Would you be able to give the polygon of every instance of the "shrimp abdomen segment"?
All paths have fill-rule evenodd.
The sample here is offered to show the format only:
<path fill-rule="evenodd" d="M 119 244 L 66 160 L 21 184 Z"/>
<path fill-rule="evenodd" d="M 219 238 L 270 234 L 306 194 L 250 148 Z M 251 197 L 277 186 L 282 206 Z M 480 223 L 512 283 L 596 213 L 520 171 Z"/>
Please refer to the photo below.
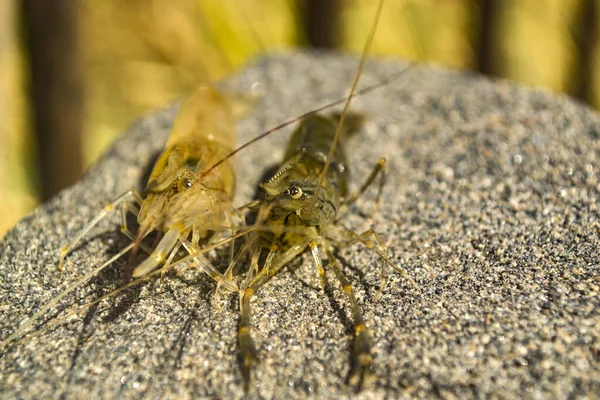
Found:
<path fill-rule="evenodd" d="M 233 149 L 235 145 L 235 137 L 234 120 L 229 102 L 223 95 L 210 86 L 201 86 L 189 97 L 185 100 L 178 115 L 175 120 L 172 132 L 166 145 L 166 148 L 172 147 L 173 145 L 186 142 L 193 142 L 198 140 L 207 141 L 215 141 L 220 143 L 229 149 Z"/>
<path fill-rule="evenodd" d="M 146 191 L 154 193 L 169 190 L 171 184 L 186 170 L 200 175 L 208 168 L 231 152 L 235 145 L 235 126 L 230 105 L 226 98 L 210 86 L 202 86 L 184 101 L 174 123 L 173 129 L 163 152 L 157 161 L 150 175 Z M 234 188 L 234 174 L 230 163 L 223 163 L 210 174 L 222 182 L 223 189 L 233 197 Z M 198 182 L 198 175 L 192 179 L 192 183 Z"/>

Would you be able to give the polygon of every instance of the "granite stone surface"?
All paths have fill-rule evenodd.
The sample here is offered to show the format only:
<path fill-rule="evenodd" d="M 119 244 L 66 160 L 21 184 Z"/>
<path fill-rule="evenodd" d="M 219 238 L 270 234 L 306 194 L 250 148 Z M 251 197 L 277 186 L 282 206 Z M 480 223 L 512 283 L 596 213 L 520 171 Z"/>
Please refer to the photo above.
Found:
<path fill-rule="evenodd" d="M 369 222 L 376 190 L 371 188 L 340 223 L 359 232 L 373 226 L 389 246 L 389 256 L 419 284 L 421 292 L 388 267 L 387 283 L 379 300 L 380 270 L 377 256 L 360 245 L 339 250 L 344 270 L 353 285 L 374 340 L 373 380 L 358 395 L 347 385 L 351 349 L 352 315 L 333 274 L 328 270 L 330 286 L 323 290 L 308 255 L 298 258 L 257 293 L 253 301 L 253 332 L 261 361 L 245 396 L 237 353 L 238 297 L 223 293 L 218 304 L 214 299 L 214 284 L 197 270 L 151 279 L 59 323 L 52 323 L 74 307 L 93 301 L 122 283 L 124 258 L 67 297 L 31 327 L 23 341 L 0 350 L 0 397 L 5 398 L 288 398 L 579 398 L 600 396 L 600 216 L 597 203 L 600 192 L 600 115 L 569 98 L 503 81 L 495 81 L 473 74 L 417 65 L 396 82 L 356 100 L 351 108 L 368 116 L 364 129 L 346 143 L 353 178 L 351 186 L 356 189 L 382 155 L 389 160 L 387 180 L 377 220 Z M 104 221 L 67 257 L 67 271 L 57 272 L 58 252 L 105 204 L 130 188 L 143 188 L 144 175 L 167 138 L 177 106 L 140 118 L 78 183 L 68 188 L 21 221 L 0 243 L 0 339 L 5 339 L 26 319 L 63 288 L 129 244 L 120 232 L 118 215 Z M 266 57 L 223 83 L 223 87 L 240 92 L 254 90 L 263 94 L 256 107 L 237 124 L 240 143 L 287 119 L 347 93 L 358 59 L 339 55 L 298 53 Z M 264 172 L 280 162 L 290 127 L 251 147 L 237 157 L 238 183 L 237 205 L 250 200 Z M 370 85 L 404 68 L 406 64 L 385 60 L 369 62 L 360 86 Z"/>

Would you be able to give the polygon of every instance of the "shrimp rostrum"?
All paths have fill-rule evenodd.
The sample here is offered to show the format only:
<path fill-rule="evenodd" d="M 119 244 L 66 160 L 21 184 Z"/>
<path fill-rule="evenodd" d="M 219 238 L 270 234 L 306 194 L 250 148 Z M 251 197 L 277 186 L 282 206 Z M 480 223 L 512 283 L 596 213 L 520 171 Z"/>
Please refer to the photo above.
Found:
<path fill-rule="evenodd" d="M 121 212 L 121 230 L 133 242 L 120 253 L 142 246 L 150 255 L 131 271 L 132 277 L 142 277 L 155 269 L 166 260 L 168 264 L 182 245 L 198 267 L 229 290 L 236 291 L 237 287 L 231 280 L 225 277 L 198 251 L 200 240 L 208 237 L 210 233 L 233 229 L 232 224 L 234 213 L 232 209 L 235 181 L 234 169 L 230 163 L 223 163 L 206 174 L 207 169 L 228 154 L 235 145 L 235 137 L 233 117 L 227 99 L 210 86 L 201 86 L 183 103 L 163 152 L 157 160 L 151 172 L 145 191 L 145 198 L 136 190 L 130 190 L 105 207 L 75 238 L 71 243 L 61 249 L 60 266 L 62 270 L 64 258 L 87 233 L 113 210 Z M 161 239 L 152 251 L 141 243 L 143 238 L 155 230 Z M 138 229 L 135 236 L 127 226 L 126 214 L 128 210 L 137 215 Z"/>
<path fill-rule="evenodd" d="M 248 380 L 251 367 L 258 359 L 250 333 L 250 308 L 251 298 L 257 290 L 294 258 L 309 248 L 323 287 L 326 283 L 325 267 L 329 267 L 338 279 L 350 302 L 354 325 L 353 358 L 349 379 L 351 385 L 362 383 L 372 363 L 371 340 L 352 288 L 334 255 L 334 249 L 356 243 L 361 243 L 379 255 L 384 263 L 392 267 L 416 285 L 401 268 L 392 263 L 386 255 L 386 246 L 372 229 L 361 234 L 343 229 L 336 224 L 340 218 L 374 180 L 380 175 L 380 190 L 384 181 L 385 158 L 380 159 L 372 172 L 356 193 L 351 196 L 348 192 L 349 171 L 343 146 L 344 139 L 349 132 L 361 126 L 362 118 L 358 115 L 348 115 L 347 128 L 341 129 L 340 143 L 334 147 L 339 118 L 335 116 L 316 115 L 302 121 L 289 141 L 284 160 L 277 172 L 266 183 L 260 184 L 266 194 L 259 207 L 257 222 L 261 227 L 255 234 L 252 251 L 255 259 L 240 288 L 240 308 L 241 316 L 238 335 L 244 375 Z M 266 253 L 263 265 L 259 267 L 256 261 L 261 250 Z M 327 160 L 329 151 L 331 156 L 329 165 Z M 327 257 L 327 263 L 323 263 L 323 256 Z"/>

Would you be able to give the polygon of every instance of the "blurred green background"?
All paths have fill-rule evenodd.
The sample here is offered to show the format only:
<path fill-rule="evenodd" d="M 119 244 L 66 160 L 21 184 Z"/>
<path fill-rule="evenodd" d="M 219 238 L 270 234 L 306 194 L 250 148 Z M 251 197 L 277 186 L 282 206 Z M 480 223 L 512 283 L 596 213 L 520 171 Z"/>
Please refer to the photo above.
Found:
<path fill-rule="evenodd" d="M 0 237 L 23 216 L 62 187 L 73 182 L 135 118 L 191 92 L 195 86 L 207 80 L 219 80 L 263 52 L 300 47 L 327 47 L 358 54 L 362 48 L 377 4 L 375 0 L 6 0 L 0 0 Z M 600 0 L 388 0 L 372 48 L 372 56 L 386 55 L 422 62 L 435 62 L 455 68 L 468 68 L 573 95 L 600 109 L 600 55 L 598 32 Z"/>

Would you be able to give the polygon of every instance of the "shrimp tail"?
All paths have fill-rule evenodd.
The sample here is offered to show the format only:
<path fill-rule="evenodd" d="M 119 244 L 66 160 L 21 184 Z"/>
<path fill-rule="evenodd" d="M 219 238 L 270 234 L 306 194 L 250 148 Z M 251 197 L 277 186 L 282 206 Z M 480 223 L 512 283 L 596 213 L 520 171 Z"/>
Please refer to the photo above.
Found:
<path fill-rule="evenodd" d="M 360 128 L 364 125 L 366 118 L 365 114 L 354 112 L 348 112 L 345 117 L 343 128 L 341 134 L 343 138 L 353 134 L 360 130 Z M 338 112 L 331 113 L 331 117 L 338 125 L 342 118 L 342 113 Z"/>

